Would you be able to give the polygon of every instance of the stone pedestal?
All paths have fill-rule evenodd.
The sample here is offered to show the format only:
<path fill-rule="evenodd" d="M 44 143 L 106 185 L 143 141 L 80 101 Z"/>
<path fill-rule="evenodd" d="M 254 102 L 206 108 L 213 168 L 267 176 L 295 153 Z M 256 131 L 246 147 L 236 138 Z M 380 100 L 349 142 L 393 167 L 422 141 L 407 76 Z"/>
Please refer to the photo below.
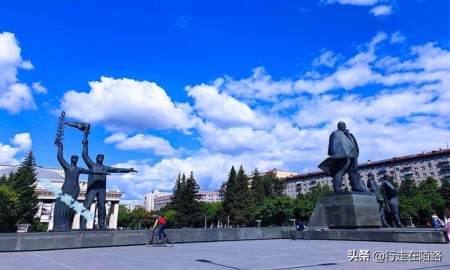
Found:
<path fill-rule="evenodd" d="M 320 198 L 307 224 L 309 230 L 316 230 L 321 228 L 338 229 L 378 228 L 381 228 L 381 222 L 378 209 L 379 210 L 376 198 L 372 193 L 354 192 L 345 192 L 341 193 L 333 194 Z"/>

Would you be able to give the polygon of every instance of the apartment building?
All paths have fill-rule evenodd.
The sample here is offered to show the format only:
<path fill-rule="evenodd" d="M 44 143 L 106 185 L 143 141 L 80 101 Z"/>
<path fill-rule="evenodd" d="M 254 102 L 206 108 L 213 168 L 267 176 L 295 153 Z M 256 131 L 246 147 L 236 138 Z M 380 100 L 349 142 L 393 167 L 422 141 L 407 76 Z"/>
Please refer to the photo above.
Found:
<path fill-rule="evenodd" d="M 210 203 L 218 202 L 222 200 L 221 199 L 218 191 L 200 191 L 197 193 L 199 196 L 199 201 Z M 169 195 L 163 195 L 155 197 L 154 198 L 154 210 L 157 211 L 164 207 L 166 205 L 170 203 L 172 198 L 172 194 L 167 194 Z"/>
<path fill-rule="evenodd" d="M 444 179 L 450 179 L 450 149 L 440 149 L 429 152 L 424 152 L 416 154 L 397 157 L 376 161 L 368 161 L 359 165 L 359 173 L 361 180 L 366 183 L 369 172 L 373 173 L 379 184 L 381 184 L 381 178 L 385 175 L 392 176 L 399 186 L 404 179 L 409 178 L 418 184 L 428 177 L 432 177 L 437 180 L 440 185 Z M 297 175 L 285 178 L 286 184 L 285 194 L 294 198 L 300 193 L 304 194 L 309 192 L 310 188 L 320 183 L 322 185 L 327 184 L 332 188 L 332 178 L 321 171 Z M 351 190 L 350 184 L 348 178 L 345 174 L 342 186 Z"/>

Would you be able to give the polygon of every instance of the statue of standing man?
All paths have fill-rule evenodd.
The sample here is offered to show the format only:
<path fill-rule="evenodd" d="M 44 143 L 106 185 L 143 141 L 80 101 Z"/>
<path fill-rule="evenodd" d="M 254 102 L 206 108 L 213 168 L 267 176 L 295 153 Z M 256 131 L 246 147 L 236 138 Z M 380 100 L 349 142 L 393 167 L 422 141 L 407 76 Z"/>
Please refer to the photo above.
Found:
<path fill-rule="evenodd" d="M 118 168 L 107 166 L 103 164 L 104 158 L 104 154 L 98 154 L 96 158 L 96 162 L 92 161 L 88 154 L 88 141 L 87 139 L 91 125 L 82 123 L 75 123 L 80 130 L 84 131 L 84 138 L 82 142 L 83 147 L 82 152 L 82 158 L 90 170 L 104 172 L 105 174 L 92 174 L 88 176 L 88 182 L 85 200 L 83 206 L 89 210 L 95 199 L 97 203 L 98 217 L 98 225 L 101 230 L 106 228 L 106 173 L 121 173 L 138 172 L 132 168 Z M 86 229 L 87 219 L 82 215 L 80 222 L 80 229 Z"/>
<path fill-rule="evenodd" d="M 358 174 L 358 166 L 359 148 L 356 139 L 346 128 L 346 124 L 342 121 L 337 124 L 337 130 L 331 133 L 329 140 L 328 153 L 329 157 L 322 162 L 318 167 L 328 174 L 333 177 L 333 188 L 335 193 L 339 193 L 342 192 L 342 181 L 345 174 L 347 173 L 349 178 L 352 191 L 364 192 L 368 190 L 361 185 Z"/>

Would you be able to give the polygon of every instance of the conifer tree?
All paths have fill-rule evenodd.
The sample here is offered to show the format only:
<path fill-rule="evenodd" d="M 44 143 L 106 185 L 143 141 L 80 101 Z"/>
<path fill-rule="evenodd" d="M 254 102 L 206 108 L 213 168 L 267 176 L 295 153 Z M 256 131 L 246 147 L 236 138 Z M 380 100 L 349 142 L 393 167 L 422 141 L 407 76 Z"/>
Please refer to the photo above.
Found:
<path fill-rule="evenodd" d="M 232 203 L 234 199 L 234 195 L 236 188 L 236 176 L 237 174 L 235 169 L 234 166 L 232 166 L 228 175 L 228 178 L 226 183 L 225 184 L 224 188 L 224 192 L 222 208 L 223 212 L 221 216 L 224 218 L 230 216 L 230 214 L 232 207 Z M 220 221 L 225 222 L 223 219 Z"/>
<path fill-rule="evenodd" d="M 441 195 L 443 199 L 445 204 L 445 208 L 449 208 L 450 210 L 450 180 L 446 179 L 444 179 L 443 181 L 442 179 L 441 191 Z"/>
<path fill-rule="evenodd" d="M 15 211 L 17 217 L 16 224 L 34 224 L 35 217 L 37 213 L 38 209 L 38 196 L 35 190 L 37 183 L 37 174 L 35 171 L 36 163 L 35 158 L 32 151 L 30 151 L 27 156 L 18 169 L 13 175 L 11 180 L 12 188 L 17 194 L 19 198 L 19 201 Z"/>

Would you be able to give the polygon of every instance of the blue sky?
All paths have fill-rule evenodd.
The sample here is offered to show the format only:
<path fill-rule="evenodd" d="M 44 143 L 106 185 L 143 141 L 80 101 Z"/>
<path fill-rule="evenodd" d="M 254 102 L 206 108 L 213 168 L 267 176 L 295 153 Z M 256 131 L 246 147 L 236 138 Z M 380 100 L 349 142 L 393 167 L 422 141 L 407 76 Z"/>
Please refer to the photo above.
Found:
<path fill-rule="evenodd" d="M 192 170 L 202 190 L 217 190 L 226 179 L 231 166 L 243 166 L 248 174 L 256 168 L 262 172 L 275 168 L 302 173 L 318 171 L 317 165 L 326 157 L 329 134 L 335 129 L 338 121 L 345 121 L 360 144 L 360 162 L 390 158 L 448 147 L 450 131 L 450 16 L 450 2 L 445 0 L 363 0 L 231 1 L 82 1 L 67 0 L 23 1 L 3 2 L 0 17 L 0 164 L 18 164 L 32 148 L 39 166 L 58 167 L 54 142 L 59 113 L 65 111 L 68 120 L 91 123 L 90 154 L 105 153 L 105 164 L 120 167 L 135 167 L 139 173 L 109 176 L 108 187 L 124 191 L 123 202 L 142 202 L 144 194 L 156 188 L 170 191 L 179 172 L 189 174 Z M 81 155 L 82 132 L 66 126 L 64 142 L 66 160 L 73 154 Z M 81 159 L 79 165 L 85 167 Z"/>

